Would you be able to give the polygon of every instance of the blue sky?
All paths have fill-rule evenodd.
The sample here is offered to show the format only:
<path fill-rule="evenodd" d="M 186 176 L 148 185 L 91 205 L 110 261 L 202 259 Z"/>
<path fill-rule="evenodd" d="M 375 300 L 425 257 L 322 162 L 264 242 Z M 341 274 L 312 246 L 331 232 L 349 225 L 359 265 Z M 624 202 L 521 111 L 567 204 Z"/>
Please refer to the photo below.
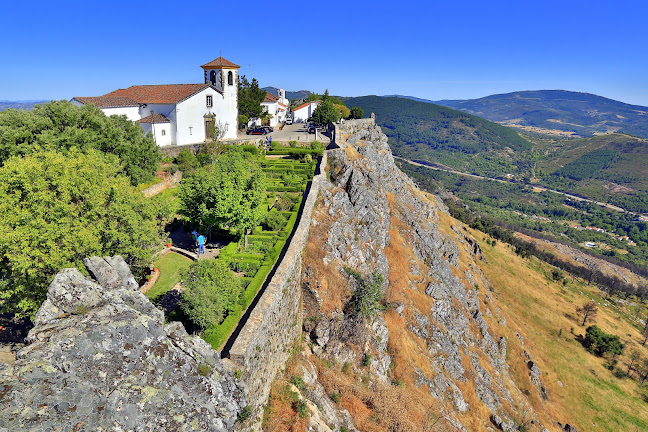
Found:
<path fill-rule="evenodd" d="M 0 100 L 59 99 L 98 95 L 131 85 L 202 82 L 201 65 L 221 55 L 242 66 L 240 73 L 259 79 L 260 85 L 321 92 L 326 88 L 335 95 L 401 94 L 436 100 L 473 98 L 519 90 L 562 89 L 587 92 L 648 107 L 648 2 L 640 1 L 471 1 L 340 1 L 312 2 L 165 1 L 143 2 L 127 1 L 35 1 L 24 2 L 6 1 L 0 7 L 0 27 L 4 39 L 0 47 Z"/>

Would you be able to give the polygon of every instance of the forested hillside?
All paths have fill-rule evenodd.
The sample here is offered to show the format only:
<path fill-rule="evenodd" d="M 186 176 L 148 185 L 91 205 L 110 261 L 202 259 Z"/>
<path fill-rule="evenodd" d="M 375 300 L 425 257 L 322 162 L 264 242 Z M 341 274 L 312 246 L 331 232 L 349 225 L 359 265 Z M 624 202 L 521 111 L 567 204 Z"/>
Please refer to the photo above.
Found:
<path fill-rule="evenodd" d="M 478 99 L 464 100 L 442 100 L 435 103 L 482 117 L 494 121 L 517 127 L 531 127 L 572 133 L 585 137 L 599 133 L 622 132 L 648 138 L 648 107 L 632 105 L 591 94 L 559 90 L 540 90 L 538 91 L 522 91 L 504 94 L 493 95 Z"/>
<path fill-rule="evenodd" d="M 367 115 L 372 112 L 376 114 L 376 121 L 387 135 L 394 154 L 406 158 L 432 161 L 445 164 L 457 169 L 489 175 L 499 175 L 504 172 L 516 171 L 515 164 L 519 153 L 523 154 L 531 149 L 531 143 L 520 136 L 513 130 L 465 113 L 432 104 L 396 97 L 365 96 L 346 100 L 347 106 L 360 106 Z"/>

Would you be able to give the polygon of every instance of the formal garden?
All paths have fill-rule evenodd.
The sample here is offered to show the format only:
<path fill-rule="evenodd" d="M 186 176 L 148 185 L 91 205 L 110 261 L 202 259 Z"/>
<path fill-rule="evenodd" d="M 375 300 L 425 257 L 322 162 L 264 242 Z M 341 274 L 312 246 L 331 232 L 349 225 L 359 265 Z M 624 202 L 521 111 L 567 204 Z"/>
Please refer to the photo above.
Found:
<path fill-rule="evenodd" d="M 167 319 L 182 321 L 188 329 L 196 331 L 217 350 L 222 345 L 236 326 L 242 315 L 251 304 L 272 270 L 286 245 L 297 221 L 299 209 L 308 183 L 313 178 L 317 159 L 324 149 L 320 143 L 314 142 L 305 147 L 297 147 L 294 143 L 284 146 L 274 143 L 269 151 L 249 145 L 219 147 L 217 155 L 209 155 L 204 149 L 195 155 L 182 151 L 173 164 L 186 173 L 183 181 L 178 188 L 165 191 L 166 199 L 160 200 L 177 210 L 177 215 L 167 228 L 182 231 L 190 241 L 192 229 L 206 236 L 209 245 L 219 245 L 216 257 L 206 255 L 195 261 L 176 253 L 170 252 L 156 259 L 152 264 L 159 272 L 159 279 L 146 294 L 153 302 L 160 302 L 180 281 L 183 292 L 178 306 Z"/>

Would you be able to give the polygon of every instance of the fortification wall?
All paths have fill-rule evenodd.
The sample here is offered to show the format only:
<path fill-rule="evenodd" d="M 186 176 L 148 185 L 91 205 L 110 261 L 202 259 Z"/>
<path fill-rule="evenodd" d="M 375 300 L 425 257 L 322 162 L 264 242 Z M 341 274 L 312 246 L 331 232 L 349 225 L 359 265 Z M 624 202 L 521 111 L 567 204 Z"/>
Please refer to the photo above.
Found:
<path fill-rule="evenodd" d="M 260 431 L 263 407 L 269 396 L 271 384 L 279 370 L 283 368 L 290 355 L 294 343 L 301 333 L 302 319 L 300 274 L 301 275 L 302 254 L 308 236 L 312 212 L 321 186 L 326 179 L 324 169 L 327 163 L 327 156 L 325 151 L 319 165 L 318 174 L 313 179 L 310 190 L 305 200 L 303 211 L 289 246 L 275 273 L 243 328 L 229 351 L 229 368 L 238 369 L 242 372 L 242 379 L 247 386 L 246 397 L 252 407 L 252 415 L 246 430 Z"/>

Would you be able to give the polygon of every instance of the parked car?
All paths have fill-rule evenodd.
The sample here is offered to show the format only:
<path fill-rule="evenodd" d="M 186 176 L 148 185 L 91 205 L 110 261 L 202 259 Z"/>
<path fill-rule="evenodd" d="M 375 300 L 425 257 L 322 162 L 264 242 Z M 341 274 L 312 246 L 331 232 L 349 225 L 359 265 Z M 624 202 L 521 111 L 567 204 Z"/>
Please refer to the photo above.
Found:
<path fill-rule="evenodd" d="M 274 132 L 274 129 L 270 126 L 259 126 L 262 128 L 266 129 L 266 131 L 267 133 Z"/>
<path fill-rule="evenodd" d="M 246 133 L 248 135 L 266 135 L 268 132 L 266 128 L 264 127 L 254 127 L 256 128 L 248 129 Z"/>
<path fill-rule="evenodd" d="M 316 131 L 316 127 L 315 124 L 309 124 L 307 129 L 309 134 L 313 133 L 313 135 Z"/>
<path fill-rule="evenodd" d="M 285 124 L 288 125 L 292 125 L 293 123 L 293 119 L 291 117 L 287 117 L 285 121 Z"/>

